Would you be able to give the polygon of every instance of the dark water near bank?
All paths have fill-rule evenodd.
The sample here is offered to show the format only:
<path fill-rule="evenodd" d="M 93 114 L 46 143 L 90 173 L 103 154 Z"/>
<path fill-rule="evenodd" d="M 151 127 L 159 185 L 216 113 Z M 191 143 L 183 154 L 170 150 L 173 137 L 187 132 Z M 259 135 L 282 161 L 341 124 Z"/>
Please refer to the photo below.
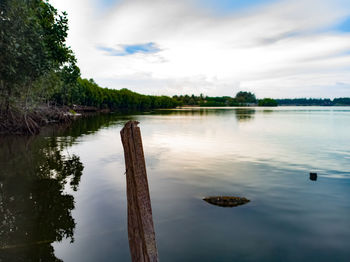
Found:
<path fill-rule="evenodd" d="M 16 137 L 0 138 L 0 261 L 98 261 L 130 261 L 126 227 L 126 200 L 123 152 L 119 132 L 125 122 L 130 119 L 140 121 L 146 159 L 160 261 L 350 261 L 350 108 L 342 107 L 280 107 L 272 109 L 257 108 L 168 110 L 136 115 L 104 115 L 78 120 L 70 126 L 62 126 L 45 130 L 40 136 L 30 138 Z M 247 205 L 231 208 L 225 208 L 208 204 L 201 198 L 212 195 L 229 195 L 245 197 L 251 200 Z M 317 181 L 311 181 L 308 176 L 310 171 L 318 173 Z"/>

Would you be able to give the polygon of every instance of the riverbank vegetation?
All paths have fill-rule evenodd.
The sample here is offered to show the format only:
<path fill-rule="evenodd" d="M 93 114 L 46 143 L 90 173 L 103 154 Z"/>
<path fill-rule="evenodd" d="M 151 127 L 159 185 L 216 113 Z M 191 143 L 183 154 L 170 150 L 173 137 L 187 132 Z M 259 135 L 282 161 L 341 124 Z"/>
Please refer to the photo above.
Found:
<path fill-rule="evenodd" d="M 335 98 L 332 100 L 327 98 L 323 99 L 322 98 L 318 99 L 312 98 L 295 98 L 293 99 L 276 99 L 278 105 L 283 106 L 350 106 L 350 98 Z"/>
<path fill-rule="evenodd" d="M 201 95 L 199 96 L 193 96 L 195 95 L 190 96 L 186 95 L 174 96 L 173 97 L 179 105 L 199 106 L 204 107 L 212 107 L 235 106 L 276 106 L 278 105 L 276 100 L 270 98 L 266 98 L 258 100 L 254 94 L 250 92 L 240 91 L 233 97 L 228 96 L 218 97 L 210 97 Z"/>
<path fill-rule="evenodd" d="M 267 106 L 271 107 L 276 106 L 350 106 L 350 98 L 338 98 L 330 99 L 326 98 L 322 99 L 312 98 L 304 98 L 282 99 L 275 99 L 269 98 L 257 99 L 253 93 L 241 91 L 236 94 L 235 97 L 226 96 L 218 97 L 211 97 L 202 95 L 198 96 L 192 95 L 176 95 L 172 98 L 181 106 L 194 106 L 213 107 L 236 106 Z"/>
<path fill-rule="evenodd" d="M 245 106 L 254 105 L 257 103 L 257 99 L 253 93 L 249 92 L 239 91 L 235 97 L 226 96 L 220 97 L 214 97 L 204 96 L 202 93 L 200 96 L 190 95 L 192 96 L 187 95 L 173 96 L 177 103 L 182 106 L 186 105 L 193 106 L 219 107 L 224 106 Z"/>
<path fill-rule="evenodd" d="M 258 101 L 258 106 L 269 107 L 274 107 L 278 106 L 278 102 L 274 99 L 269 98 L 265 98 Z"/>

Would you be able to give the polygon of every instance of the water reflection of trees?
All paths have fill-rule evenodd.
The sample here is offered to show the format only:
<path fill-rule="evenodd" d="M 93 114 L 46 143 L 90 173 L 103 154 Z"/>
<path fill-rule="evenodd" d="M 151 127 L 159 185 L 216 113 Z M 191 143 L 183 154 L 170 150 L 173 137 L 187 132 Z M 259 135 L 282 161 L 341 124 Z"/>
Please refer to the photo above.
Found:
<path fill-rule="evenodd" d="M 237 121 L 241 122 L 253 120 L 254 118 L 255 113 L 256 113 L 254 108 L 239 108 L 235 109 L 235 114 Z"/>
<path fill-rule="evenodd" d="M 0 139 L 0 242 L 0 261 L 60 261 L 54 254 L 54 250 L 51 244 L 56 241 L 60 241 L 66 237 L 73 241 L 75 222 L 71 213 L 74 208 L 74 198 L 71 194 L 65 193 L 65 189 L 77 190 L 83 170 L 83 166 L 78 156 L 68 154 L 65 150 L 65 143 L 56 137 L 49 138 L 37 137 L 31 139 L 17 138 Z"/>
<path fill-rule="evenodd" d="M 187 108 L 172 110 L 157 110 L 153 112 L 153 114 L 162 115 L 186 116 L 210 116 L 212 115 L 217 116 L 222 115 L 235 114 L 237 121 L 242 122 L 246 121 L 253 120 L 256 112 L 257 111 L 253 108 L 246 108 L 248 107 L 242 108 L 205 108 L 196 107 L 192 108 Z"/>
<path fill-rule="evenodd" d="M 119 124 L 123 124 L 130 120 L 134 119 L 130 112 L 128 114 L 116 113 L 104 114 L 100 114 L 80 117 L 70 123 L 58 125 L 55 127 L 50 126 L 42 130 L 41 134 L 48 136 L 57 136 L 65 137 L 65 140 L 61 142 L 66 142 L 66 145 L 72 145 L 76 138 L 86 134 L 92 134 L 98 131 L 98 130 Z"/>

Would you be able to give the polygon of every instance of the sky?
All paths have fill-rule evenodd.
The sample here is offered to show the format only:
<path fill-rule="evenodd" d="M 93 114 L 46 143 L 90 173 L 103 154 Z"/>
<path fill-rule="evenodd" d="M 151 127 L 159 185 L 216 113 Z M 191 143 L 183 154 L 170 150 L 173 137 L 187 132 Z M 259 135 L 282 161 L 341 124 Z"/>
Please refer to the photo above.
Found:
<path fill-rule="evenodd" d="M 60 10 L 68 13 L 69 25 L 68 44 L 75 52 L 83 78 L 93 78 L 100 86 L 116 89 L 126 88 L 143 94 L 170 95 L 188 94 L 216 96 L 234 96 L 239 91 L 247 91 L 255 93 L 258 98 L 329 97 L 350 97 L 350 0 L 73 0 L 50 0 L 51 4 Z"/>

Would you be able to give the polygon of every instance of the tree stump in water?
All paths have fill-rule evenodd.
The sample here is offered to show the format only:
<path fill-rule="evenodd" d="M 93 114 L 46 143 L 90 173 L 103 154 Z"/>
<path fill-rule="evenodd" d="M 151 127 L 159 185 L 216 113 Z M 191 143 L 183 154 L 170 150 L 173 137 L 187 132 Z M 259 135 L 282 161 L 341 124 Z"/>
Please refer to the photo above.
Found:
<path fill-rule="evenodd" d="M 141 136 L 140 128 L 137 126 L 139 122 L 135 121 L 128 121 L 120 132 L 124 151 L 126 169 L 127 191 L 128 226 L 128 234 L 131 257 L 133 262 L 149 262 L 158 261 L 158 254 L 156 244 L 150 197 L 149 192 L 147 175 Z"/>

